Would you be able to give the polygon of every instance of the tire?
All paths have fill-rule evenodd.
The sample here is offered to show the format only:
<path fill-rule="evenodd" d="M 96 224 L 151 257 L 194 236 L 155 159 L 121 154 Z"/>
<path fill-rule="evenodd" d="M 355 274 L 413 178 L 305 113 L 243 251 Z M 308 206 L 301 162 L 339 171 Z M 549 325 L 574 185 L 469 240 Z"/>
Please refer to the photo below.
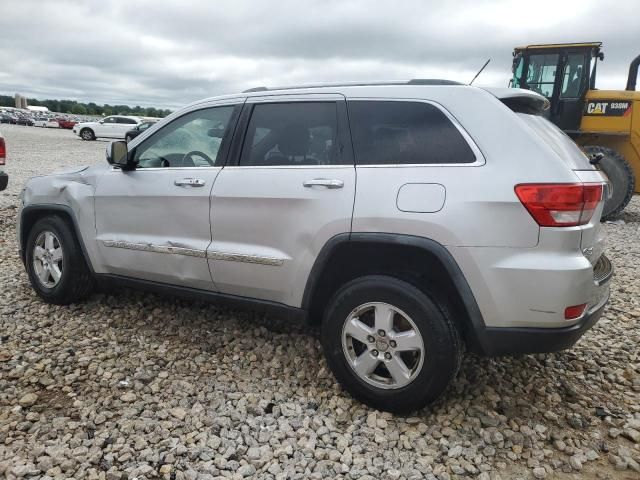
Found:
<path fill-rule="evenodd" d="M 617 216 L 627 205 L 630 201 L 635 190 L 635 178 L 634 173 L 631 167 L 624 157 L 614 150 L 606 147 L 598 146 L 585 146 L 584 151 L 589 155 L 600 153 L 604 155 L 600 162 L 597 164 L 597 168 L 606 174 L 609 180 L 612 191 L 611 198 L 606 199 L 602 215 L 602 221 Z"/>
<path fill-rule="evenodd" d="M 90 294 L 93 289 L 94 279 L 88 267 L 76 236 L 66 221 L 57 215 L 42 218 L 36 222 L 29 232 L 25 248 L 25 263 L 30 282 L 39 297 L 48 303 L 66 305 L 80 301 Z M 61 248 L 62 257 L 59 262 L 55 260 L 55 255 L 50 255 L 46 258 L 50 272 L 56 268 L 60 279 L 56 280 L 53 273 L 49 274 L 46 282 L 41 279 L 47 275 L 42 270 L 43 261 L 38 258 L 42 253 L 38 254 L 35 247 L 43 245 L 47 248 L 46 241 L 52 238 L 49 234 L 53 235 L 53 247 L 56 251 Z M 56 267 L 51 266 L 56 262 Z"/>
<path fill-rule="evenodd" d="M 83 140 L 88 141 L 95 140 L 95 136 L 94 132 L 90 129 L 86 128 L 81 130 L 80 135 Z"/>
<path fill-rule="evenodd" d="M 397 413 L 407 413 L 418 409 L 434 401 L 440 396 L 457 373 L 461 363 L 463 350 L 459 334 L 444 304 L 410 284 L 389 276 L 364 276 L 349 282 L 339 289 L 327 306 L 322 323 L 321 340 L 328 364 L 338 381 L 353 397 L 374 408 Z M 422 345 L 422 353 L 400 352 L 407 343 L 400 341 L 399 331 L 407 335 L 401 323 L 411 326 L 409 322 L 413 323 L 412 330 L 419 335 L 419 342 L 414 334 L 413 343 Z M 375 321 L 375 312 L 382 312 L 394 310 L 392 327 L 381 337 Z M 365 324 L 374 335 L 367 334 L 361 342 L 347 333 L 355 320 Z M 371 373 L 363 375 L 356 372 L 352 362 L 356 362 L 355 357 L 377 365 Z M 410 373 L 400 377 L 402 382 L 397 382 L 386 365 L 392 365 L 397 373 L 399 356 Z M 362 331 L 358 326 L 355 335 L 359 337 Z M 367 337 L 374 336 L 374 341 Z M 399 340 L 395 345 L 394 338 Z"/>

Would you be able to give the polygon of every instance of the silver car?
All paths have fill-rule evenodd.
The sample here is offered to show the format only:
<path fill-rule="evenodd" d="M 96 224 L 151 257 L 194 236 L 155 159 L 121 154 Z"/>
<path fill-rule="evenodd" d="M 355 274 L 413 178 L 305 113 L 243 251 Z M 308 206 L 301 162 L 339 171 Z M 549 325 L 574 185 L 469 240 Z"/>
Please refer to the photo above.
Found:
<path fill-rule="evenodd" d="M 546 99 L 534 93 L 517 89 L 489 90 L 444 81 L 414 80 L 379 84 L 326 85 L 276 89 L 259 88 L 239 94 L 206 99 L 175 112 L 129 142 L 112 142 L 104 164 L 30 180 L 23 192 L 18 231 L 22 258 L 34 289 L 44 301 L 59 304 L 81 301 L 97 283 L 111 283 L 219 301 L 247 304 L 320 325 L 327 362 L 346 391 L 376 408 L 399 412 L 412 411 L 436 399 L 457 373 L 464 350 L 487 355 L 554 351 L 572 346 L 599 318 L 607 302 L 612 268 L 605 255 L 600 219 L 607 181 L 568 137 L 544 118 Z"/>

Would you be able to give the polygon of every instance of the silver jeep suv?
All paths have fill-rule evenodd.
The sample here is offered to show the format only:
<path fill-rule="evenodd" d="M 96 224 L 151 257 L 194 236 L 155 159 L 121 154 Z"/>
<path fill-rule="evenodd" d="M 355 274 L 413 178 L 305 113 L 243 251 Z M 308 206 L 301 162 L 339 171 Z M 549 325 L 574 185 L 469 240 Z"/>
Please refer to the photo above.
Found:
<path fill-rule="evenodd" d="M 18 233 L 22 258 L 34 289 L 44 301 L 65 305 L 83 299 L 95 285 L 111 283 L 213 300 L 249 304 L 319 324 L 327 361 L 339 382 L 354 396 L 379 409 L 401 412 L 414 410 L 437 398 L 456 374 L 464 350 L 487 355 L 554 351 L 569 347 L 598 320 L 608 299 L 612 266 L 603 253 L 604 242 L 599 223 L 607 181 L 571 139 L 544 118 L 546 99 L 532 92 L 513 89 L 487 90 L 445 81 L 415 80 L 380 84 L 326 85 L 276 89 L 258 88 L 239 94 L 202 100 L 177 111 L 130 142 L 112 142 L 104 164 L 29 180 L 23 194 Z"/>

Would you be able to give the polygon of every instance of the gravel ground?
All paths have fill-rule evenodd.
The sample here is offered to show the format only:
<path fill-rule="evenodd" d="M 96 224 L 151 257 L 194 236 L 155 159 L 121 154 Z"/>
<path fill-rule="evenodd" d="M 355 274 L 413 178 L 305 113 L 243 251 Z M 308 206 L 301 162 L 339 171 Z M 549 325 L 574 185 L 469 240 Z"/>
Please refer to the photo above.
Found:
<path fill-rule="evenodd" d="M 445 397 L 438 404 L 406 418 L 370 410 L 341 391 L 328 370 L 314 331 L 260 314 L 134 292 L 94 294 L 86 303 L 65 307 L 45 305 L 32 292 L 18 256 L 14 233 L 17 196 L 25 178 L 69 166 L 104 161 L 105 142 L 82 142 L 70 132 L 2 125 L 9 151 L 10 188 L 0 195 L 0 478 L 162 478 L 166 479 L 259 478 L 433 479 L 588 478 L 640 479 L 640 275 L 640 198 L 636 196 L 618 224 L 606 224 L 609 235 L 608 253 L 615 266 L 611 303 L 601 321 L 572 350 L 555 354 L 489 359 L 467 356 L 459 375 Z"/>

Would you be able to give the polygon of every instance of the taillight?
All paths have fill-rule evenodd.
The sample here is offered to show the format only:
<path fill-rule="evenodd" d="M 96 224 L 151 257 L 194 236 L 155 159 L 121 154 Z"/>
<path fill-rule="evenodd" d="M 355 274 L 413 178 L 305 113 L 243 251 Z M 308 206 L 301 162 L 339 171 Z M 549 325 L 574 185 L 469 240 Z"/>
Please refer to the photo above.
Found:
<path fill-rule="evenodd" d="M 6 148 L 4 138 L 0 137 L 0 165 L 5 165 L 6 152 Z"/>
<path fill-rule="evenodd" d="M 545 227 L 558 227 L 584 225 L 589 222 L 603 195 L 603 184 L 520 184 L 515 187 L 515 193 L 524 206 L 539 225 Z"/>

